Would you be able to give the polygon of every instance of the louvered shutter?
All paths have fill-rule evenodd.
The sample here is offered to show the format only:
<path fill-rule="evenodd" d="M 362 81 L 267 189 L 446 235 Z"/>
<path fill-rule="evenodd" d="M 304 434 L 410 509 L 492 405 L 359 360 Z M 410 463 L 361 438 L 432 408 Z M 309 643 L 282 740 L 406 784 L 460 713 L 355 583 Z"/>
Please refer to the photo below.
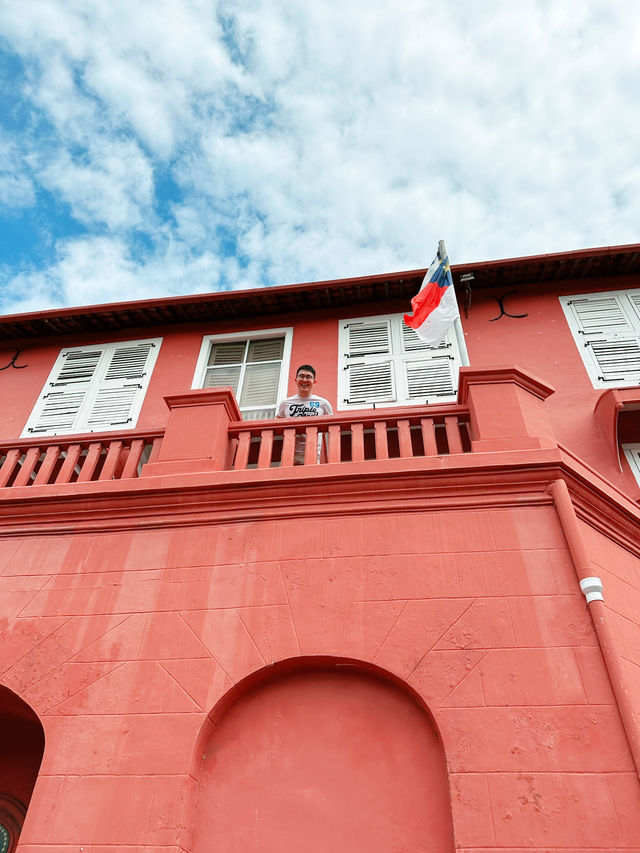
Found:
<path fill-rule="evenodd" d="M 405 363 L 408 394 L 409 399 L 430 402 L 439 397 L 450 397 L 457 392 L 457 380 L 458 370 L 454 360 L 448 355 L 432 358 L 427 361 L 418 362 L 414 361 Z"/>
<path fill-rule="evenodd" d="M 640 444 L 623 444 L 622 447 L 628 463 L 634 476 L 640 485 Z"/>
<path fill-rule="evenodd" d="M 620 383 L 640 384 L 640 337 L 638 320 L 626 293 L 611 293 L 574 297 L 565 302 L 577 332 L 576 339 L 583 349 L 581 353 L 589 372 L 596 384 L 611 386 Z M 637 306 L 638 302 L 631 299 L 632 305 Z"/>
<path fill-rule="evenodd" d="M 235 341 L 212 344 L 207 364 L 203 386 L 205 388 L 230 386 L 237 395 L 242 369 L 242 365 L 246 350 L 246 340 Z"/>
<path fill-rule="evenodd" d="M 256 339 L 249 342 L 247 353 L 247 362 L 243 379 L 241 393 L 239 399 L 239 405 L 246 419 L 257 419 L 274 416 L 278 393 L 282 360 L 284 347 L 284 337 L 269 339 Z"/>
<path fill-rule="evenodd" d="M 161 340 L 154 340 L 103 345 L 99 347 L 75 348 L 61 353 L 23 432 L 24 436 L 37 434 L 46 435 L 67 434 L 131 428 L 135 425 Z"/>
<path fill-rule="evenodd" d="M 390 318 L 375 318 L 371 320 L 355 320 L 346 322 L 343 327 L 343 338 L 346 349 L 344 356 L 344 369 L 346 373 L 346 384 L 344 401 L 347 405 L 370 404 L 380 402 L 392 402 L 397 399 L 397 395 L 392 353 L 392 338 Z"/>
<path fill-rule="evenodd" d="M 634 314 L 635 326 L 640 322 L 640 291 L 630 291 L 626 294 L 629 300 L 633 307 L 635 313 Z"/>
<path fill-rule="evenodd" d="M 58 358 L 51 375 L 28 423 L 25 434 L 41 434 L 45 435 L 75 432 L 80 420 L 82 409 L 104 353 L 104 347 L 94 347 L 89 349 L 63 351 Z"/>
<path fill-rule="evenodd" d="M 93 386 L 85 417 L 86 427 L 92 431 L 107 429 L 128 429 L 133 427 L 135 410 L 140 408 L 147 383 L 147 373 L 150 356 L 157 344 L 152 341 L 112 345 L 105 353 L 102 374 L 98 387 Z"/>
<path fill-rule="evenodd" d="M 404 353 L 411 353 L 418 352 L 422 353 L 441 349 L 443 343 L 436 347 L 430 347 L 421 339 L 414 329 L 401 322 L 402 345 Z"/>
<path fill-rule="evenodd" d="M 343 358 L 339 381 L 340 385 L 339 400 L 342 408 L 360 406 L 441 402 L 455 399 L 461 358 L 455 331 L 450 331 L 438 347 L 429 346 L 409 327 L 404 324 L 402 314 L 362 319 L 344 320 L 340 327 L 340 343 Z"/>
<path fill-rule="evenodd" d="M 378 402 L 394 401 L 396 397 L 394 375 L 391 361 L 386 362 L 370 363 L 348 366 L 348 387 L 347 392 L 348 396 L 345 402 L 352 404 L 368 404 Z"/>
<path fill-rule="evenodd" d="M 83 402 L 88 391 L 88 387 L 82 390 L 58 391 L 50 391 L 43 395 L 41 405 L 32 425 L 27 427 L 27 434 L 57 434 L 65 432 L 73 432 Z"/>
<path fill-rule="evenodd" d="M 445 397 L 450 398 L 456 394 L 460 361 L 456 356 L 450 334 L 448 334 L 438 346 L 429 346 L 418 336 L 414 330 L 402 322 L 401 327 L 402 346 L 404 355 L 402 363 L 404 376 L 406 380 L 406 395 L 409 400 L 429 402 Z"/>

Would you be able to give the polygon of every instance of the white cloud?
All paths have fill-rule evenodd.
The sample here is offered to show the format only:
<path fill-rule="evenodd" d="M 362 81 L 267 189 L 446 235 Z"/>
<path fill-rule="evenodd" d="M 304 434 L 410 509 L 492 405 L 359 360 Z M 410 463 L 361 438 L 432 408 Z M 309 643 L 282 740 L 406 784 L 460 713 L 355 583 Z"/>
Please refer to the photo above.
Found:
<path fill-rule="evenodd" d="M 151 165 L 135 143 L 110 139 L 93 139 L 87 153 L 80 161 L 72 159 L 68 152 L 63 150 L 40 173 L 41 182 L 50 190 L 58 193 L 61 198 L 70 204 L 74 217 L 86 224 L 104 224 L 114 230 L 138 226 L 142 223 L 143 215 L 151 209 L 153 193 L 153 180 Z"/>
<path fill-rule="evenodd" d="M 149 295 L 365 274 L 427 265 L 439 238 L 445 238 L 454 263 L 636 241 L 640 216 L 640 176 L 637 156 L 640 10 L 616 0 L 441 2 L 434 0 L 369 0 L 300 2 L 296 0 L 165 0 L 100 3 L 95 0 L 32 0 L 0 13 L 0 32 L 26 64 L 28 79 L 23 95 L 34 116 L 30 130 L 12 149 L 24 148 L 19 168 L 6 170 L 0 190 L 17 205 L 34 203 L 33 178 L 66 204 L 90 234 L 83 240 L 63 238 L 49 269 L 32 274 L 33 292 L 68 301 L 84 301 L 104 287 L 114 300 L 141 292 Z M 110 278 L 92 272 L 92 251 Z M 146 239 L 144 257 L 137 248 L 141 233 Z"/>
<path fill-rule="evenodd" d="M 35 191 L 29 168 L 18 145 L 5 136 L 0 136 L 0 206 L 18 210 L 33 206 L 36 198 Z"/>
<path fill-rule="evenodd" d="M 188 246 L 174 240 L 168 235 L 158 234 L 158 249 L 153 256 L 144 260 L 135 259 L 124 240 L 107 237 L 90 237 L 73 239 L 59 244 L 55 262 L 45 271 L 23 272 L 14 277 L 4 293 L 3 313 L 35 310 L 46 304 L 51 306 L 100 304 L 118 301 L 151 298 L 159 294 L 170 295 L 215 290 L 220 283 L 220 268 L 218 260 L 208 251 L 194 257 Z"/>

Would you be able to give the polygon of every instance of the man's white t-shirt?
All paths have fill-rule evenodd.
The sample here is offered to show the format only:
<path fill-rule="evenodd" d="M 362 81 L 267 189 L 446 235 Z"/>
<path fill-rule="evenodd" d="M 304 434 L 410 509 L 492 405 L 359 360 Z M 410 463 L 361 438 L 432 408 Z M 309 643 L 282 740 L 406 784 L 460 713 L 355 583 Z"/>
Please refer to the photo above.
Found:
<path fill-rule="evenodd" d="M 280 418 L 317 416 L 333 414 L 332 405 L 325 399 L 316 395 L 310 395 L 306 398 L 296 394 L 282 400 L 277 407 L 276 417 Z"/>
<path fill-rule="evenodd" d="M 316 395 L 310 395 L 306 397 L 295 394 L 281 401 L 277 408 L 276 417 L 285 418 L 314 417 L 333 414 L 332 406 L 326 399 Z M 303 464 L 305 453 L 305 435 L 296 435 L 294 459 L 295 464 Z M 320 457 L 322 442 L 322 435 L 318 435 L 318 460 Z"/>

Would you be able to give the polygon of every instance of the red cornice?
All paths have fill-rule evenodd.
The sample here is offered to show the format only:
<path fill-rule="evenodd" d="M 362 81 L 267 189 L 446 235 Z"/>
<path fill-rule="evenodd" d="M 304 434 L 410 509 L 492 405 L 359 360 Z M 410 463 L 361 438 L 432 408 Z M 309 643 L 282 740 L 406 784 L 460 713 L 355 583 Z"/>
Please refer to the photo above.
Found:
<path fill-rule="evenodd" d="M 580 518 L 623 547 L 640 557 L 640 509 L 630 500 L 565 452 L 554 450 L 528 450 L 503 453 L 469 453 L 421 459 L 401 459 L 295 468 L 177 475 L 107 482 L 4 489 L 0 495 L 0 534 L 27 536 L 191 526 L 290 518 L 372 515 L 393 512 L 445 511 L 455 509 L 504 508 L 529 505 L 551 505 L 548 484 L 559 478 L 566 480 Z"/>
<path fill-rule="evenodd" d="M 169 410 L 183 407 L 206 406 L 217 403 L 223 405 L 231 421 L 241 421 L 242 417 L 232 387 L 222 386 L 211 389 L 196 389 L 188 392 L 163 397 Z"/>
<path fill-rule="evenodd" d="M 458 398 L 460 405 L 468 404 L 469 391 L 470 385 L 487 384 L 501 384 L 505 383 L 514 384 L 525 389 L 543 401 L 555 392 L 554 388 L 523 369 L 516 366 L 497 366 L 488 368 L 461 367 L 459 373 L 459 383 Z"/>

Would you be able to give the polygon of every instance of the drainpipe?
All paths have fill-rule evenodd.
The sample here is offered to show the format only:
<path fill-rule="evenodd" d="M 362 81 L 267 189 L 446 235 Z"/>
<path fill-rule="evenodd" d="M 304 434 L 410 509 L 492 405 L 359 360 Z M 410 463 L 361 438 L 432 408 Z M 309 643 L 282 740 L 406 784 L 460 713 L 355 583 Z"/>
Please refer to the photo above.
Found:
<path fill-rule="evenodd" d="M 640 777 L 640 722 L 630 699 L 627 687 L 627 677 L 616 649 L 617 642 L 608 620 L 604 603 L 602 581 L 594 573 L 587 549 L 583 539 L 575 509 L 565 479 L 557 479 L 548 487 L 554 501 L 581 588 L 587 602 L 605 665 L 617 703 L 623 726 L 637 773 Z"/>

